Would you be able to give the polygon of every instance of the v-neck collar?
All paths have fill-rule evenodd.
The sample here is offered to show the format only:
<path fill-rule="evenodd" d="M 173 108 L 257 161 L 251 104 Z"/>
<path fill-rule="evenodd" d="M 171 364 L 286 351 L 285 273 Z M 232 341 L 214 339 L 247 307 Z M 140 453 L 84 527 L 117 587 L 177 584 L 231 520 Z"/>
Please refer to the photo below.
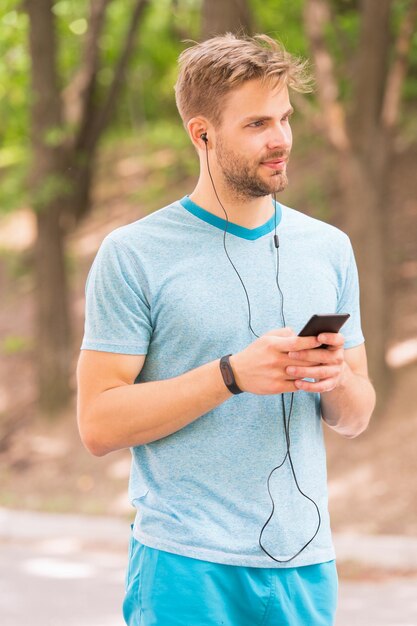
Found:
<path fill-rule="evenodd" d="M 224 231 L 227 225 L 227 233 L 249 240 L 255 240 L 272 231 L 275 227 L 275 217 L 274 215 L 264 224 L 253 229 L 249 229 L 240 225 L 228 221 L 204 209 L 192 201 L 188 194 L 179 201 L 184 208 L 197 217 L 211 225 Z M 276 201 L 276 225 L 280 223 L 282 215 L 282 209 L 280 204 Z M 274 205 L 274 200 L 271 201 Z"/>

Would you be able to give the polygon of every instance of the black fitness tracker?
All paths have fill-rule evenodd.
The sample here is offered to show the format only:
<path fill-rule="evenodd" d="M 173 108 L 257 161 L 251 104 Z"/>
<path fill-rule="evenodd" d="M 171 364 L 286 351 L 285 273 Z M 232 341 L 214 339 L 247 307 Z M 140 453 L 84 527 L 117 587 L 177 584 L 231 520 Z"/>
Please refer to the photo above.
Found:
<path fill-rule="evenodd" d="M 230 356 L 232 356 L 231 354 L 221 357 L 220 362 L 220 369 L 225 384 L 230 391 L 234 394 L 239 394 L 244 392 L 240 389 L 236 383 L 234 375 L 229 359 Z"/>

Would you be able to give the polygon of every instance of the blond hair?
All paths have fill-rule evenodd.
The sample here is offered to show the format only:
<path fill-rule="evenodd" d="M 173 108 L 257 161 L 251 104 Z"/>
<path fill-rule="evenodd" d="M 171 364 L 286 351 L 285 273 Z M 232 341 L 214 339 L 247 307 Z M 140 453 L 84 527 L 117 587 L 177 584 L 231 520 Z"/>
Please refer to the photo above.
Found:
<path fill-rule="evenodd" d="M 224 107 L 224 100 L 228 93 L 248 80 L 257 79 L 277 85 L 284 85 L 296 91 L 304 93 L 311 91 L 312 79 L 307 68 L 308 62 L 289 54 L 281 43 L 264 34 L 259 34 L 252 37 L 235 35 L 227 31 L 224 35 L 214 37 L 185 49 L 180 55 L 178 61 L 180 68 L 179 75 L 174 88 L 177 107 L 185 127 L 191 118 L 200 115 L 205 117 L 216 126 L 221 126 L 221 114 Z"/>

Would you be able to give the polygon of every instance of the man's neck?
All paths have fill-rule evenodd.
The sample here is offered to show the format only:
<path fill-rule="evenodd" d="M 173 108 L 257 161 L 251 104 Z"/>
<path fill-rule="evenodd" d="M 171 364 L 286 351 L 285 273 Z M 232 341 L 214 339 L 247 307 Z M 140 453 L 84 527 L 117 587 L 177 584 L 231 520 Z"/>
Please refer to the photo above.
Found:
<path fill-rule="evenodd" d="M 271 196 L 267 196 L 256 198 L 237 199 L 224 192 L 218 191 L 219 198 L 227 214 L 229 222 L 233 223 L 252 230 L 266 223 L 274 214 L 274 208 Z M 189 197 L 195 204 L 225 220 L 225 214 L 213 190 L 198 184 Z"/>

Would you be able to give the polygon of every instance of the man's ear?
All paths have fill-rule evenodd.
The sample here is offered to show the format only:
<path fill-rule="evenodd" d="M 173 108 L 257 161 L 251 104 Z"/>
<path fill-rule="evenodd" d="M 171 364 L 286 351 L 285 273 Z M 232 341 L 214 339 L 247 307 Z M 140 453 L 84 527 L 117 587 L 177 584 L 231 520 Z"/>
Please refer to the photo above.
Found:
<path fill-rule="evenodd" d="M 207 120 L 203 117 L 195 117 L 190 119 L 187 125 L 187 129 L 190 136 L 192 142 L 197 149 L 201 150 L 205 150 L 206 146 L 210 146 L 210 125 Z M 207 141 L 203 140 L 206 136 Z"/>

